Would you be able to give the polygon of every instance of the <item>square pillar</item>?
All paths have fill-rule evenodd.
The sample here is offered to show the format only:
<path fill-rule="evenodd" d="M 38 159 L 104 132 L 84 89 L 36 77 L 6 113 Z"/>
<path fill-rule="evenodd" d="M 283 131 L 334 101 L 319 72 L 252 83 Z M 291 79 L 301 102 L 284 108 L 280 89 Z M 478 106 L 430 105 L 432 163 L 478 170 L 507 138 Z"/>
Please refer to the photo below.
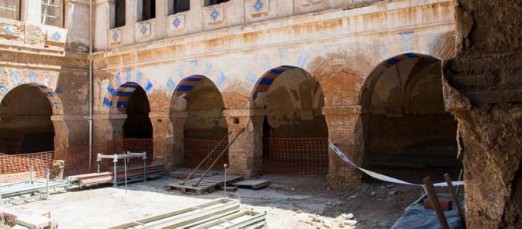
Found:
<path fill-rule="evenodd" d="M 246 177 L 251 177 L 260 174 L 262 170 L 263 137 L 262 133 L 263 129 L 263 121 L 266 114 L 266 109 L 246 109 L 244 110 L 225 110 L 224 115 L 230 132 L 232 132 L 229 137 L 229 143 L 232 143 L 229 148 L 228 152 L 229 156 L 229 168 L 231 172 Z"/>
<path fill-rule="evenodd" d="M 361 166 L 363 162 L 364 148 L 364 143 L 361 112 L 360 106 L 331 106 L 329 107 L 323 107 L 323 113 L 325 116 L 327 122 L 329 135 L 329 140 L 334 144 L 357 165 Z M 341 190 L 355 188 L 361 184 L 362 172 L 343 161 L 331 150 L 329 150 L 329 171 L 327 177 L 328 182 L 331 188 L 335 190 Z"/>
<path fill-rule="evenodd" d="M 150 113 L 149 116 L 153 126 L 153 158 L 148 158 L 148 160 L 152 160 L 152 164 L 166 164 L 166 156 L 172 151 L 174 143 L 173 138 L 173 128 L 169 113 L 165 113 Z"/>
<path fill-rule="evenodd" d="M 172 112 L 170 114 L 171 142 L 168 143 L 172 145 L 171 146 L 170 151 L 166 151 L 164 162 L 167 169 L 170 170 L 175 167 L 179 167 L 183 166 L 184 160 L 184 125 L 185 121 L 188 116 L 188 112 Z"/>
<path fill-rule="evenodd" d="M 77 147 L 88 145 L 89 133 L 88 122 L 87 116 L 77 115 L 79 116 L 71 115 L 51 115 L 51 121 L 53 122 L 54 130 L 54 160 L 69 160 L 78 157 L 84 158 L 88 158 L 89 155 L 68 155 L 68 153 L 73 152 L 69 149 L 74 149 Z M 88 166 L 88 161 L 86 161 L 84 166 Z"/>

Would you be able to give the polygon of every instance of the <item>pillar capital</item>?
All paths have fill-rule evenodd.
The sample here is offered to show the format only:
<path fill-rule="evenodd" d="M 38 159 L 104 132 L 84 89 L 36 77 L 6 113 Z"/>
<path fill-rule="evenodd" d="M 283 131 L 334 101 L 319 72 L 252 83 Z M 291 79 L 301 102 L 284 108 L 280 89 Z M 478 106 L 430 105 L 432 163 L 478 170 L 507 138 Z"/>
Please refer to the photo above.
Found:
<path fill-rule="evenodd" d="M 52 115 L 51 117 L 51 121 L 75 121 L 88 120 L 88 116 L 84 115 L 64 115 L 60 114 L 58 115 Z"/>
<path fill-rule="evenodd" d="M 174 111 L 170 112 L 170 117 L 175 118 L 187 118 L 188 116 L 188 112 L 184 111 Z"/>
<path fill-rule="evenodd" d="M 168 112 L 150 112 L 149 114 L 149 118 L 153 119 L 154 118 L 161 118 L 170 117 L 170 113 Z"/>
<path fill-rule="evenodd" d="M 350 106 L 327 106 L 323 107 L 322 111 L 324 115 L 344 115 L 357 114 L 361 114 L 362 112 L 361 106 L 359 105 L 352 105 Z"/>
<path fill-rule="evenodd" d="M 223 111 L 223 115 L 226 117 L 246 117 L 261 116 L 265 116 L 267 113 L 266 109 L 236 109 L 232 110 L 225 110 Z"/>

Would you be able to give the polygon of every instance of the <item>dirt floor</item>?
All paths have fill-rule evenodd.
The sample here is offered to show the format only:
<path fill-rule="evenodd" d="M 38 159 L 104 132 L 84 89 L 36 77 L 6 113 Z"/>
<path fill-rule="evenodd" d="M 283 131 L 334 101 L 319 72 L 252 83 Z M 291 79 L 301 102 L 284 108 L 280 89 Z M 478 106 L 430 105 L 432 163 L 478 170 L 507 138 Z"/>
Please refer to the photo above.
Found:
<path fill-rule="evenodd" d="M 246 189 L 240 189 L 235 192 L 228 192 L 230 198 L 239 198 L 244 208 L 252 208 L 258 211 L 267 211 L 267 228 L 390 228 L 406 207 L 420 196 L 422 190 L 418 187 L 393 185 L 368 181 L 355 190 L 339 192 L 329 190 L 324 177 L 310 176 L 296 176 L 266 175 L 259 178 L 268 179 L 273 183 L 265 189 L 255 191 Z M 19 204 L 11 207 L 18 210 L 31 211 L 50 211 L 53 219 L 57 221 L 60 228 L 104 228 L 149 216 L 200 204 L 210 200 L 224 196 L 224 191 L 217 191 L 211 194 L 202 196 L 183 195 L 176 191 L 165 191 L 164 185 L 178 181 L 174 178 L 165 177 L 161 179 L 142 183 L 130 184 L 126 190 L 124 186 L 119 188 L 103 187 L 66 192 L 52 195 L 48 200 Z"/>

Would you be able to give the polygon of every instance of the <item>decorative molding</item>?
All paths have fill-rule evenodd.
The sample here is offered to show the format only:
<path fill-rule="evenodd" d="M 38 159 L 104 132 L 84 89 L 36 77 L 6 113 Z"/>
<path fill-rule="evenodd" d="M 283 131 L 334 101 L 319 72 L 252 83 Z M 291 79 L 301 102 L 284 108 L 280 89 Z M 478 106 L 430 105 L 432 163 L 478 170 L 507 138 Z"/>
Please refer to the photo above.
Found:
<path fill-rule="evenodd" d="M 325 0 L 300 0 L 300 5 L 303 6 L 310 6 L 319 4 L 323 2 Z"/>
<path fill-rule="evenodd" d="M 267 110 L 265 109 L 238 109 L 236 110 L 224 110 L 223 112 L 223 116 L 228 117 L 242 117 L 249 116 L 247 117 L 256 116 L 264 116 L 267 114 Z"/>
<path fill-rule="evenodd" d="M 361 110 L 362 110 L 361 106 L 357 105 L 352 105 L 354 106 L 326 106 L 322 108 L 322 113 L 325 115 L 338 115 L 357 114 L 361 114 Z"/>

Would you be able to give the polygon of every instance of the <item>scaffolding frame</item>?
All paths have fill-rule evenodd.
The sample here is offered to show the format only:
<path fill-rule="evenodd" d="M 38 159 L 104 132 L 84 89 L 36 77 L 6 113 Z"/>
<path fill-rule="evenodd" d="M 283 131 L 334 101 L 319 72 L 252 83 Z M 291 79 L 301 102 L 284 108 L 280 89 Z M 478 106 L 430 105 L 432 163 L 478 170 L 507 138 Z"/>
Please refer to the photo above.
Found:
<path fill-rule="evenodd" d="M 112 159 L 113 161 L 113 187 L 117 187 L 117 170 L 118 166 L 117 164 L 119 159 L 124 159 L 125 165 L 124 164 L 125 176 L 125 184 L 127 184 L 127 164 L 128 159 L 137 158 L 142 158 L 143 160 L 143 181 L 147 183 L 147 152 L 138 153 L 134 153 L 129 151 L 125 151 L 127 152 L 123 154 L 103 154 L 99 153 L 97 156 L 97 173 L 100 173 L 100 167 L 102 158 L 103 159 Z"/>

